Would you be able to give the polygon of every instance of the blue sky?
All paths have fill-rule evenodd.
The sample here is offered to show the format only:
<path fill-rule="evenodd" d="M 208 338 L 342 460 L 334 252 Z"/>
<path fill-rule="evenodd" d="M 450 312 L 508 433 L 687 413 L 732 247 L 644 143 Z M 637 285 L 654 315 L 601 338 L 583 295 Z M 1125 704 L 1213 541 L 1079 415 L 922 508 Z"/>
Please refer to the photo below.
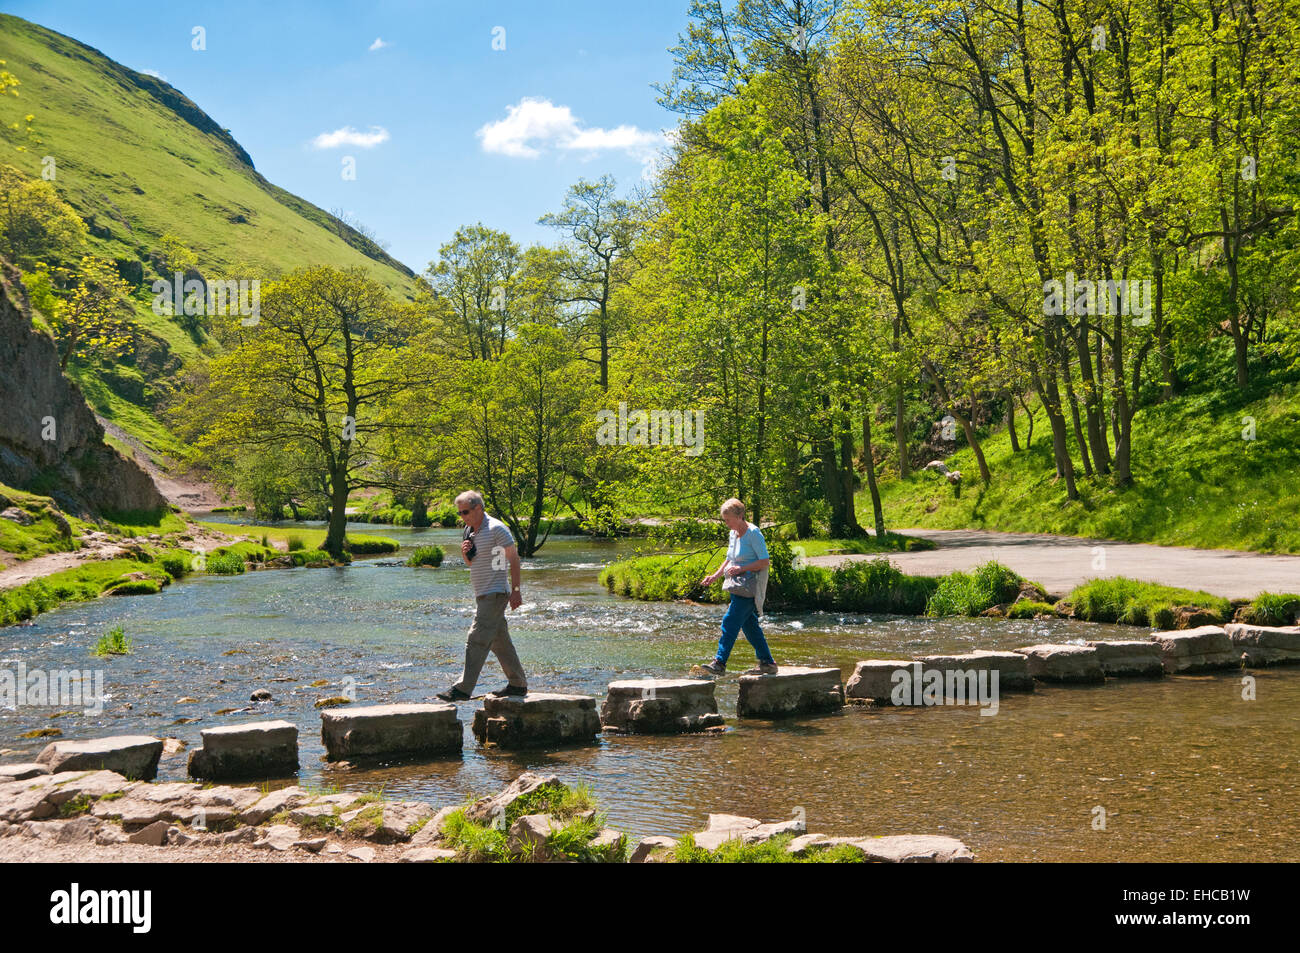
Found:
<path fill-rule="evenodd" d="M 115 3 L 75 0 L 4 0 L 0 8 L 85 42 L 132 69 L 157 72 L 233 133 L 266 178 L 326 209 L 342 208 L 373 229 L 392 254 L 419 272 L 460 225 L 478 222 L 508 231 L 522 244 L 555 238 L 535 221 L 561 206 L 566 188 L 580 177 L 615 176 L 624 191 L 637 184 L 664 131 L 677 119 L 657 105 L 651 83 L 667 80 L 672 68 L 668 49 L 685 26 L 687 0 L 421 3 L 386 0 L 365 3 L 145 2 Z M 355 159 L 355 180 L 342 178 L 344 155 Z M 193 50 L 195 26 L 203 26 L 206 50 Z"/>

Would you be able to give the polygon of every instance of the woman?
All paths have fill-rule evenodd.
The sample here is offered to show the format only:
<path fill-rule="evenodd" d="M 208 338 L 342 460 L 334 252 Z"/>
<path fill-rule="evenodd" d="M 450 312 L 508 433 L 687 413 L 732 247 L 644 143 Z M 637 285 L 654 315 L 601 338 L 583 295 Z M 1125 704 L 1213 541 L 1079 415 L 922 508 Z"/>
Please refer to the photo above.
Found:
<path fill-rule="evenodd" d="M 755 651 L 758 662 L 757 674 L 776 674 L 778 670 L 757 619 L 762 611 L 770 562 L 764 539 L 757 526 L 746 521 L 744 503 L 732 497 L 721 506 L 721 517 L 730 530 L 726 558 L 718 570 L 702 579 L 701 584 L 711 586 L 721 577 L 726 577 L 723 588 L 730 593 L 730 603 L 721 623 L 721 634 L 715 659 L 698 667 L 713 675 L 722 675 L 738 634 L 742 631 Z"/>

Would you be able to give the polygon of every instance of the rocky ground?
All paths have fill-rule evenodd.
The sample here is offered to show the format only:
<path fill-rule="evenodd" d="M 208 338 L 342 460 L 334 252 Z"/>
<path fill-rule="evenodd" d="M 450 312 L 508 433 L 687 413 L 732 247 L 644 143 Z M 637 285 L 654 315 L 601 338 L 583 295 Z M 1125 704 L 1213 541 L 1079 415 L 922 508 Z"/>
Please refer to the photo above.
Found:
<path fill-rule="evenodd" d="M 316 793 L 294 786 L 273 791 L 182 782 L 158 783 L 131 781 L 111 771 L 73 771 L 45 774 L 35 766 L 7 766 L 9 777 L 0 776 L 0 861 L 151 863 L 258 862 L 339 863 L 456 861 L 466 856 L 444 841 L 444 822 L 457 808 L 450 806 L 438 810 L 422 802 L 381 801 L 372 795 Z M 970 850 L 954 838 L 922 835 L 875 838 L 834 838 L 807 833 L 801 819 L 765 824 L 753 818 L 710 814 L 706 830 L 695 834 L 696 846 L 712 851 L 731 841 L 752 845 L 795 834 L 787 849 L 792 853 L 846 845 L 872 861 L 962 862 L 973 859 Z M 480 799 L 464 809 L 466 818 L 482 826 L 512 815 L 510 806 L 547 788 L 565 790 L 559 779 L 525 772 L 498 794 Z M 670 861 L 675 838 L 649 837 L 632 847 L 617 830 L 599 829 L 588 844 L 592 856 L 635 862 Z M 524 814 L 509 824 L 509 850 L 537 860 L 549 860 L 548 839 L 561 825 L 547 814 Z"/>

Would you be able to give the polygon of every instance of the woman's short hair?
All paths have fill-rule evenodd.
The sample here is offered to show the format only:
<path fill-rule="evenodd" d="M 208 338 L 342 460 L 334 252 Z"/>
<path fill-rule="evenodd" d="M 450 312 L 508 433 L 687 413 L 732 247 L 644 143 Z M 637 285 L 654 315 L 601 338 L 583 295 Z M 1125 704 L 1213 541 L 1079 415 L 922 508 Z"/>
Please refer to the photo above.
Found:
<path fill-rule="evenodd" d="M 471 506 L 483 506 L 483 499 L 480 493 L 471 490 L 462 493 L 455 497 L 454 503 L 458 506 L 463 503 L 470 504 Z"/>
<path fill-rule="evenodd" d="M 721 505 L 721 515 L 732 515 L 743 518 L 745 514 L 745 506 L 743 502 L 736 498 L 730 498 Z"/>

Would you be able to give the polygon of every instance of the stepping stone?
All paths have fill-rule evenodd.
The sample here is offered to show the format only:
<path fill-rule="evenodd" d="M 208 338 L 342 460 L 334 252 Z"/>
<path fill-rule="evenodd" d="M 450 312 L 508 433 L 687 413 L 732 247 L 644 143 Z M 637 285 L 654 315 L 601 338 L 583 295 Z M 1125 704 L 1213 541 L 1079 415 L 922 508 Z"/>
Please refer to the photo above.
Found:
<path fill-rule="evenodd" d="M 894 674 L 903 671 L 909 680 L 912 676 L 912 660 L 866 660 L 857 662 L 853 674 L 845 686 L 846 702 L 871 703 L 881 706 L 895 704 L 895 688 L 905 683 L 903 677 Z M 897 694 L 901 704 L 908 704 L 911 697 L 911 691 L 905 693 L 900 690 Z"/>
<path fill-rule="evenodd" d="M 1165 674 L 1160 647 L 1148 640 L 1116 640 L 1112 641 L 1088 641 L 1088 645 L 1095 648 L 1103 673 L 1108 677 L 1161 677 Z"/>
<path fill-rule="evenodd" d="M 1040 644 L 1016 649 L 1016 653 L 1026 656 L 1028 672 L 1033 677 L 1043 681 L 1067 683 L 1102 682 L 1105 676 L 1096 649 L 1091 646 L 1052 644 Z"/>
<path fill-rule="evenodd" d="M 1253 666 L 1265 666 L 1277 664 L 1300 664 L 1300 626 L 1280 627 L 1270 627 L 1238 623 L 1231 623 L 1224 628 L 1235 649 L 1245 655 L 1247 664 Z M 5 770 L 0 767 L 0 775 Z"/>
<path fill-rule="evenodd" d="M 723 727 L 723 718 L 718 714 L 713 680 L 680 679 L 650 679 L 620 680 L 611 683 L 599 716 L 604 730 L 641 734 L 664 734 L 705 731 Z"/>
<path fill-rule="evenodd" d="M 737 715 L 741 717 L 773 718 L 809 713 L 825 713 L 843 708 L 844 700 L 840 669 L 836 668 L 822 668 L 782 666 L 775 675 L 740 675 Z"/>
<path fill-rule="evenodd" d="M 483 708 L 475 711 L 472 729 L 480 744 L 497 746 L 501 748 L 525 748 L 576 744 L 593 745 L 601 729 L 594 696 L 532 692 L 522 697 L 487 697 Z"/>
<path fill-rule="evenodd" d="M 24 780 L 51 773 L 49 765 L 32 762 L 25 763 L 15 763 L 0 765 L 0 783 L 8 781 Z"/>
<path fill-rule="evenodd" d="M 298 770 L 298 731 L 296 726 L 286 721 L 278 720 L 251 723 L 201 730 L 202 747 L 191 752 L 188 773 L 193 777 L 205 779 L 271 778 L 289 776 Z"/>
<path fill-rule="evenodd" d="M 1202 626 L 1188 630 L 1156 632 L 1149 638 L 1160 647 L 1165 671 L 1170 674 L 1189 673 L 1235 668 L 1240 667 L 1242 651 L 1234 647 L 1224 628 L 1217 626 Z"/>
<path fill-rule="evenodd" d="M 1034 679 L 1029 673 L 1027 660 L 1025 656 L 1015 652 L 977 650 L 966 654 L 922 656 L 919 660 L 925 670 L 941 670 L 945 676 L 945 693 L 949 691 L 948 672 L 954 673 L 954 682 L 972 672 L 976 673 L 998 671 L 998 692 L 1034 691 Z"/>
<path fill-rule="evenodd" d="M 350 707 L 321 711 L 322 737 L 329 761 L 390 756 L 399 756 L 457 754 L 462 750 L 463 730 L 455 705 L 444 703 L 424 704 L 393 704 L 356 708 Z"/>
<path fill-rule="evenodd" d="M 151 780 L 156 777 L 158 764 L 163 748 L 163 740 L 149 736 L 129 735 L 108 737 L 83 741 L 57 741 L 50 744 L 38 755 L 37 762 L 48 766 L 53 773 L 80 770 L 109 770 L 130 779 Z"/>

